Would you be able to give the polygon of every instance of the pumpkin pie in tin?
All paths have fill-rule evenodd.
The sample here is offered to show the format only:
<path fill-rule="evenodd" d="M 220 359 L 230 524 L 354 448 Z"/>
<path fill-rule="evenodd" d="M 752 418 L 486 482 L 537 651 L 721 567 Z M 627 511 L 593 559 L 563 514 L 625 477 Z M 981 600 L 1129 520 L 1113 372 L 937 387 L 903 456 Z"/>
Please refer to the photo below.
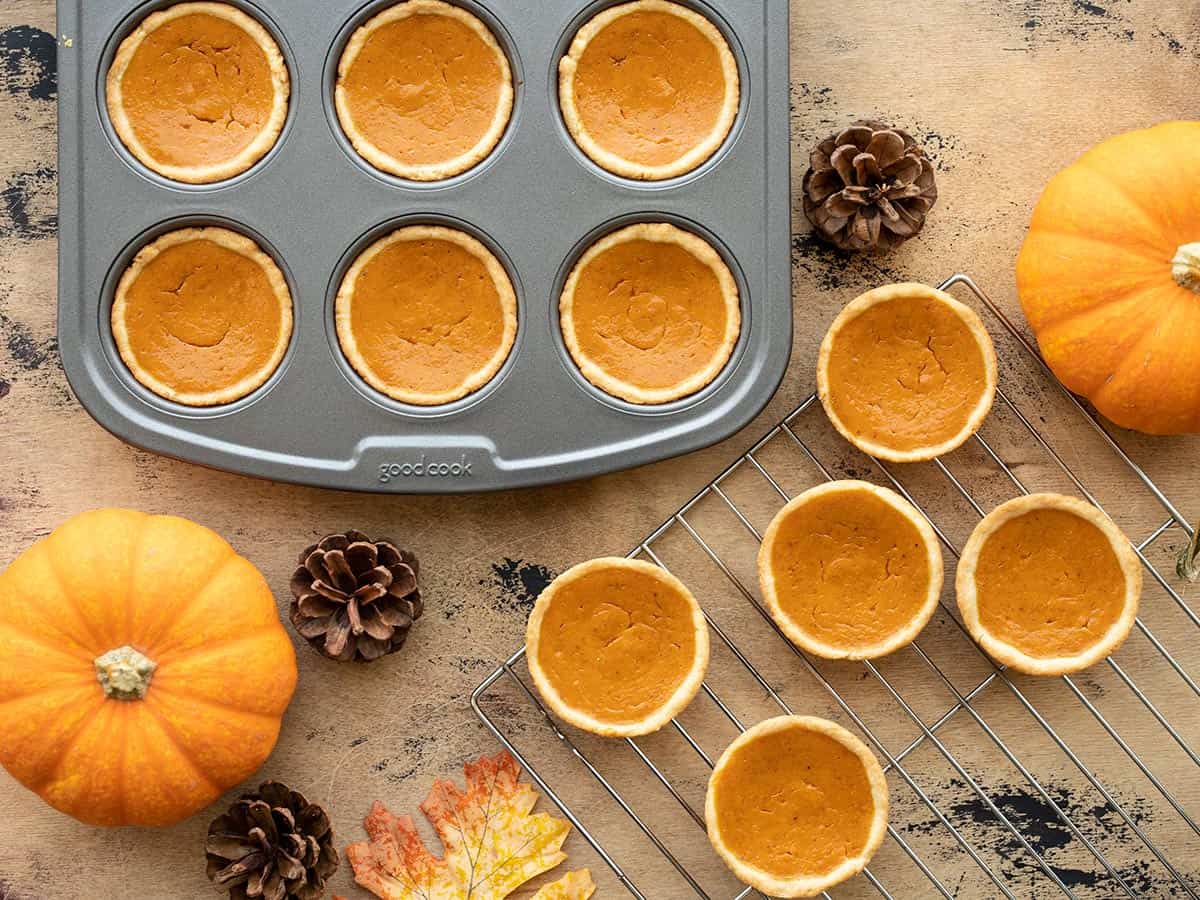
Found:
<path fill-rule="evenodd" d="M 889 794 L 885 775 L 871 750 L 846 729 L 830 721 L 810 716 L 781 716 L 763 722 L 742 734 L 725 750 L 713 770 L 707 788 L 705 817 L 710 843 L 738 879 L 770 897 L 792 898 L 816 896 L 862 871 L 881 844 L 888 824 Z"/>
<path fill-rule="evenodd" d="M 656 732 L 687 707 L 701 686 L 709 660 L 709 640 L 705 616 L 691 592 L 673 575 L 659 567 L 643 561 L 620 558 L 601 558 L 577 565 L 556 578 L 539 597 L 526 627 L 526 660 L 535 685 L 549 709 L 573 726 L 602 736 L 631 737 Z"/>
<path fill-rule="evenodd" d="M 818 366 L 818 394 L 832 424 L 849 441 L 870 456 L 894 462 L 912 462 L 932 459 L 958 448 L 978 430 L 992 408 L 997 382 L 996 356 L 989 334 L 974 311 L 945 292 L 918 283 L 888 285 L 865 293 L 848 304 L 836 318 L 821 345 Z"/>
<path fill-rule="evenodd" d="M 506 269 L 481 241 L 458 229 L 433 225 L 412 225 L 401 228 L 374 242 L 356 258 L 344 277 L 335 300 L 336 331 L 341 348 L 356 372 L 373 388 L 395 400 L 423 407 L 451 403 L 480 390 L 499 373 L 514 347 L 518 326 L 516 294 Z"/>
<path fill-rule="evenodd" d="M 213 2 L 182 2 L 147 16 L 120 44 L 106 76 L 106 104 L 113 127 L 123 144 L 144 165 L 167 178 L 184 183 L 206 184 L 231 178 L 251 168 L 276 144 L 287 116 L 290 86 L 289 72 L 277 42 L 260 22 L 231 4 Z"/>
<path fill-rule="evenodd" d="M 691 172 L 710 158 L 727 139 L 738 113 L 740 90 L 737 62 L 723 34 L 708 18 L 685 6 L 666 0 L 637 0 L 603 10 L 580 28 L 559 65 L 559 95 L 561 111 L 570 134 L 585 154 L 601 167 L 619 176 L 644 180 L 662 180 Z"/>
<path fill-rule="evenodd" d="M 141 249 L 118 283 L 111 313 L 112 331 L 120 356 L 136 380 L 161 397 L 187 406 L 204 407 L 232 403 L 263 386 L 282 362 L 293 332 L 293 303 L 285 278 L 275 261 L 250 238 L 220 226 L 172 230 Z"/>
<path fill-rule="evenodd" d="M 1087 668 L 1114 652 L 1128 636 L 1137 616 L 1142 586 L 1141 563 L 1124 534 L 1105 514 L 1086 502 L 1059 494 L 1035 494 L 1014 499 L 999 506 L 979 523 L 964 548 L 956 576 L 957 600 L 966 628 L 993 660 L 1030 675 L 1060 675 Z"/>
<path fill-rule="evenodd" d="M 865 659 L 881 657 L 907 645 L 920 633 L 937 607 L 943 581 L 942 558 L 937 537 L 929 523 L 914 507 L 895 492 L 861 481 L 834 481 L 810 489 L 789 502 L 774 518 L 763 537 L 758 558 L 760 584 L 769 612 L 782 631 L 801 649 L 826 659 Z"/>
<path fill-rule="evenodd" d="M 440 0 L 404 0 L 373 17 L 354 32 L 340 58 L 334 100 L 339 122 L 358 154 L 378 169 L 399 177 L 420 181 L 444 180 L 473 168 L 493 151 L 508 126 L 514 102 L 513 78 L 508 57 L 487 25 L 466 9 Z"/>
<path fill-rule="evenodd" d="M 560 323 L 567 350 L 584 377 L 603 392 L 635 404 L 661 404 L 688 397 L 713 382 L 727 365 L 741 333 L 740 295 L 734 276 L 720 255 L 705 239 L 668 223 L 645 223 L 628 226 L 604 237 L 587 249 L 567 278 L 559 301 Z"/>

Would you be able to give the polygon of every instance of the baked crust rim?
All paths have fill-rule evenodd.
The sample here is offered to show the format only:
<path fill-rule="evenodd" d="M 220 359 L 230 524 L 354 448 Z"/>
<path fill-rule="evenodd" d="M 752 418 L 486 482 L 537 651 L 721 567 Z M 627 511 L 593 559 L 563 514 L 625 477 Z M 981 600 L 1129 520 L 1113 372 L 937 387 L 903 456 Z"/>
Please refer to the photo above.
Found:
<path fill-rule="evenodd" d="M 575 565 L 560 575 L 541 593 L 527 622 L 526 635 L 526 662 L 535 686 L 546 705 L 562 720 L 575 727 L 600 736 L 618 738 L 643 736 L 660 730 L 685 709 L 699 691 L 707 670 L 710 647 L 707 621 L 702 609 L 692 593 L 677 577 L 660 567 L 641 560 L 618 557 L 602 557 Z M 667 702 L 652 713 L 635 722 L 617 724 L 601 721 L 585 710 L 578 709 L 565 702 L 540 664 L 539 653 L 542 645 L 541 630 L 543 619 L 558 593 L 572 582 L 593 572 L 615 568 L 637 571 L 658 581 L 683 597 L 691 607 L 695 649 L 692 664 Z"/>
<path fill-rule="evenodd" d="M 1091 504 L 1073 497 L 1051 493 L 1041 493 L 1017 497 L 1002 504 L 981 520 L 974 530 L 962 552 L 955 578 L 957 601 L 965 626 L 973 638 L 992 659 L 1025 674 L 1049 676 L 1068 674 L 1090 667 L 1115 652 L 1129 635 L 1137 617 L 1143 581 L 1140 561 L 1126 536 L 1109 517 Z M 1096 527 L 1109 540 L 1125 579 L 1125 596 L 1121 615 L 1112 625 L 1101 640 L 1076 655 L 1052 657 L 1034 657 L 988 631 L 980 621 L 975 576 L 981 552 L 987 541 L 1006 523 L 1022 515 L 1044 509 L 1058 510 L 1074 514 Z"/>
<path fill-rule="evenodd" d="M 142 386 L 164 399 L 192 407 L 209 407 L 229 404 L 245 397 L 262 387 L 276 372 L 283 360 L 293 336 L 293 299 L 285 277 L 274 259 L 252 239 L 233 230 L 217 226 L 183 228 L 168 232 L 140 249 L 118 283 L 110 316 L 113 337 L 119 354 L 129 372 Z M 164 251 L 181 244 L 197 240 L 203 240 L 246 257 L 262 270 L 279 305 L 281 317 L 279 334 L 268 359 L 259 369 L 227 387 L 200 392 L 181 391 L 148 373 L 138 360 L 125 319 L 129 291 L 148 265 Z"/>
<path fill-rule="evenodd" d="M 923 284 L 907 282 L 882 286 L 860 295 L 845 306 L 828 329 L 820 347 L 817 376 L 819 398 L 831 423 L 845 439 L 872 458 L 901 463 L 929 461 L 957 449 L 977 432 L 989 414 L 993 405 L 998 381 L 996 353 L 990 335 L 977 314 L 972 309 L 944 291 Z M 985 384 L 983 392 L 960 432 L 943 442 L 906 450 L 897 450 L 861 436 L 843 422 L 833 407 L 829 369 L 837 336 L 848 323 L 872 307 L 898 299 L 934 299 L 953 311 L 965 325 L 982 352 L 985 372 Z"/>
<path fill-rule="evenodd" d="M 288 115 L 290 99 L 290 77 L 285 59 L 274 37 L 261 22 L 239 9 L 228 4 L 206 0 L 189 0 L 150 14 L 121 42 L 107 73 L 105 83 L 105 102 L 111 122 L 121 142 L 136 159 L 151 170 L 168 179 L 185 184 L 211 184 L 235 177 L 254 167 L 278 142 Z M 230 159 L 208 165 L 178 166 L 158 161 L 139 139 L 123 103 L 122 84 L 128 66 L 149 34 L 173 20 L 192 14 L 207 14 L 228 21 L 244 30 L 260 47 L 267 57 L 273 88 L 273 102 L 270 115 L 252 142 Z"/>

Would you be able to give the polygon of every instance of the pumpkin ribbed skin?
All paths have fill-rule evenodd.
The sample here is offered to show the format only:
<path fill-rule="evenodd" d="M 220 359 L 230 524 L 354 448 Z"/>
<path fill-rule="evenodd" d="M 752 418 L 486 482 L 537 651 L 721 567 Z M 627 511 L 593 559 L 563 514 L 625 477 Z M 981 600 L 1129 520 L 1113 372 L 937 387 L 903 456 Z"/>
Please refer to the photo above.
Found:
<path fill-rule="evenodd" d="M 1020 299 L 1047 363 L 1067 388 L 1090 399 L 1099 412 L 1120 426 L 1158 435 L 1200 431 L 1200 230 L 1200 122 L 1173 122 L 1117 136 L 1095 147 L 1052 179 L 1037 205 L 1016 269 Z"/>
<path fill-rule="evenodd" d="M 184 819 L 257 770 L 273 748 L 297 679 L 294 649 L 279 620 L 273 595 L 259 571 L 211 530 L 179 518 L 108 508 L 78 515 L 21 554 L 0 579 L 0 765 L 54 807 L 88 824 L 165 826 Z M 143 700 L 109 699 L 97 678 L 95 659 L 128 645 L 158 664 Z"/>

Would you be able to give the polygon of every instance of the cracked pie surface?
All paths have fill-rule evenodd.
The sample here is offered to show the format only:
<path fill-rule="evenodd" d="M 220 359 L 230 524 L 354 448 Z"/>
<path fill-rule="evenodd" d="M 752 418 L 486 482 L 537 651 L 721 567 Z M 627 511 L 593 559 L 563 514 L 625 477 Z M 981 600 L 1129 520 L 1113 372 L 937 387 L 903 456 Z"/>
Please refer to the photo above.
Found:
<path fill-rule="evenodd" d="M 456 401 L 479 390 L 501 370 L 515 343 L 518 325 L 516 292 L 504 267 L 487 247 L 467 233 L 443 226 L 412 225 L 401 228 L 370 245 L 357 258 L 344 277 L 335 301 L 336 332 L 341 348 L 356 372 L 372 387 L 396 401 L 429 407 Z"/>
<path fill-rule="evenodd" d="M 573 726 L 607 737 L 633 737 L 658 731 L 685 708 L 698 692 L 709 661 L 708 627 L 704 615 L 690 591 L 673 574 L 647 562 L 624 558 L 600 558 L 577 565 L 557 577 L 539 597 L 527 623 L 526 644 L 528 669 L 542 698 L 555 714 Z"/>
<path fill-rule="evenodd" d="M 291 339 L 293 323 L 292 299 L 285 278 L 273 259 L 250 238 L 222 227 L 187 228 L 169 232 L 141 249 L 118 283 L 111 314 L 112 333 L 122 360 L 137 381 L 161 397 L 185 405 L 201 407 L 235 402 L 263 385 L 279 367 Z"/>
<path fill-rule="evenodd" d="M 821 346 L 818 367 L 818 395 L 832 424 L 846 439 L 870 456 L 895 462 L 927 461 L 959 447 L 977 431 L 990 411 L 996 391 L 996 358 L 991 339 L 976 313 L 947 293 L 921 284 L 905 283 L 876 288 L 851 301 L 835 319 Z"/>
<path fill-rule="evenodd" d="M 106 77 L 106 105 L 115 131 L 128 150 L 147 167 L 165 177 L 179 182 L 203 184 L 231 178 L 249 169 L 276 144 L 287 115 L 289 99 L 289 73 L 279 46 L 263 25 L 233 5 L 212 2 L 183 2 L 147 16 L 119 46 Z"/>
<path fill-rule="evenodd" d="M 465 9 L 439 0 L 405 0 L 377 14 L 353 33 L 339 61 L 334 103 L 341 126 L 359 155 L 383 172 L 418 181 L 442 180 L 466 171 L 491 154 L 508 126 L 514 99 L 513 76 L 508 58 L 489 27 Z"/>
<path fill-rule="evenodd" d="M 685 6 L 665 0 L 639 0 L 607 8 L 580 27 L 559 67 L 559 101 L 565 124 L 579 147 L 598 165 L 614 174 L 639 180 L 661 180 L 686 174 L 704 163 L 722 146 L 737 117 L 740 93 L 738 65 L 723 34 L 708 18 Z"/>

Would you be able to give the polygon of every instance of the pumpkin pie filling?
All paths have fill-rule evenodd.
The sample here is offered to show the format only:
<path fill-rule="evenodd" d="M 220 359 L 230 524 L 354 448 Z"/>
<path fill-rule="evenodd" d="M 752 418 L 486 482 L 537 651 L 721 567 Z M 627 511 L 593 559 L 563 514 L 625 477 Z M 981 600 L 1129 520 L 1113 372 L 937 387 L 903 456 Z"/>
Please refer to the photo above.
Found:
<path fill-rule="evenodd" d="M 760 556 L 760 577 L 771 614 L 794 642 L 806 650 L 828 658 L 871 658 L 892 652 L 915 637 L 936 608 L 942 582 L 941 556 L 932 530 L 909 504 L 890 492 L 862 482 L 832 482 L 809 491 L 792 501 L 778 514 L 765 535 Z"/>
<path fill-rule="evenodd" d="M 560 714 L 576 725 L 601 733 L 634 734 L 655 730 L 687 703 L 698 689 L 709 654 L 706 625 L 694 598 L 676 579 L 651 564 L 621 559 L 602 559 L 579 565 L 560 576 L 543 594 L 529 622 L 528 645 L 531 671 L 542 694 Z"/>
<path fill-rule="evenodd" d="M 659 179 L 680 175 L 702 164 L 725 140 L 736 116 L 739 99 L 739 79 L 736 62 L 722 34 L 708 19 L 685 7 L 663 0 L 640 0 L 605 10 L 581 28 L 560 65 L 560 102 L 569 130 L 585 152 L 605 169 L 632 178 Z"/>
<path fill-rule="evenodd" d="M 112 312 L 113 335 L 122 358 L 137 380 L 159 395 L 184 404 L 202 406 L 231 402 L 259 388 L 280 365 L 292 333 L 292 301 L 284 278 L 275 262 L 247 237 L 222 228 L 194 228 L 170 232 L 141 250 L 118 284 Z"/>
<path fill-rule="evenodd" d="M 1074 656 L 1100 641 L 1120 618 L 1125 606 L 1125 578 L 1109 539 L 1088 521 L 1062 509 L 1037 509 L 1006 522 L 990 536 L 980 552 L 975 578 L 981 625 L 991 634 L 1033 657 Z"/>
<path fill-rule="evenodd" d="M 334 306 L 339 343 L 355 370 L 373 387 L 396 400 L 421 405 L 436 405 L 460 399 L 484 386 L 500 370 L 511 351 L 517 332 L 516 298 L 510 279 L 500 262 L 480 241 L 458 230 L 439 226 L 406 226 L 375 242 L 358 257 L 344 278 Z"/>
<path fill-rule="evenodd" d="M 995 388 L 995 358 L 989 337 L 973 312 L 944 293 L 919 285 L 897 285 L 868 293 L 850 304 L 834 324 L 822 347 L 819 380 L 822 399 L 837 429 L 873 456 L 900 461 L 929 458 L 951 450 L 975 432 L 989 411 Z"/>
<path fill-rule="evenodd" d="M 358 153 L 381 170 L 403 177 L 425 181 L 447 178 L 471 168 L 493 150 L 508 123 L 513 103 L 512 73 L 506 56 L 488 27 L 464 9 L 438 0 L 405 0 L 368 21 L 352 37 L 341 57 L 335 99 L 339 120 Z"/>
<path fill-rule="evenodd" d="M 182 3 L 149 16 L 121 43 L 107 77 L 106 101 L 116 132 L 132 153 L 153 170 L 179 181 L 205 183 L 231 177 L 255 164 L 276 142 L 287 112 L 289 81 L 286 65 L 274 39 L 257 21 L 234 7 L 219 3 Z"/>
<path fill-rule="evenodd" d="M 715 379 L 730 358 L 740 331 L 740 311 L 737 286 L 729 269 L 716 251 L 701 238 L 668 224 L 644 224 L 627 227 L 602 239 L 585 253 L 568 278 L 560 303 L 560 319 L 568 351 L 587 379 L 606 392 L 635 403 L 663 403 L 693 394 Z"/>
<path fill-rule="evenodd" d="M 821 719 L 785 716 L 765 722 L 745 733 L 723 755 L 711 776 L 706 807 L 709 833 L 716 849 L 741 879 L 769 894 L 788 897 L 812 896 L 859 871 L 879 845 L 887 820 L 887 789 L 881 769 L 869 750 L 845 730 Z"/>

